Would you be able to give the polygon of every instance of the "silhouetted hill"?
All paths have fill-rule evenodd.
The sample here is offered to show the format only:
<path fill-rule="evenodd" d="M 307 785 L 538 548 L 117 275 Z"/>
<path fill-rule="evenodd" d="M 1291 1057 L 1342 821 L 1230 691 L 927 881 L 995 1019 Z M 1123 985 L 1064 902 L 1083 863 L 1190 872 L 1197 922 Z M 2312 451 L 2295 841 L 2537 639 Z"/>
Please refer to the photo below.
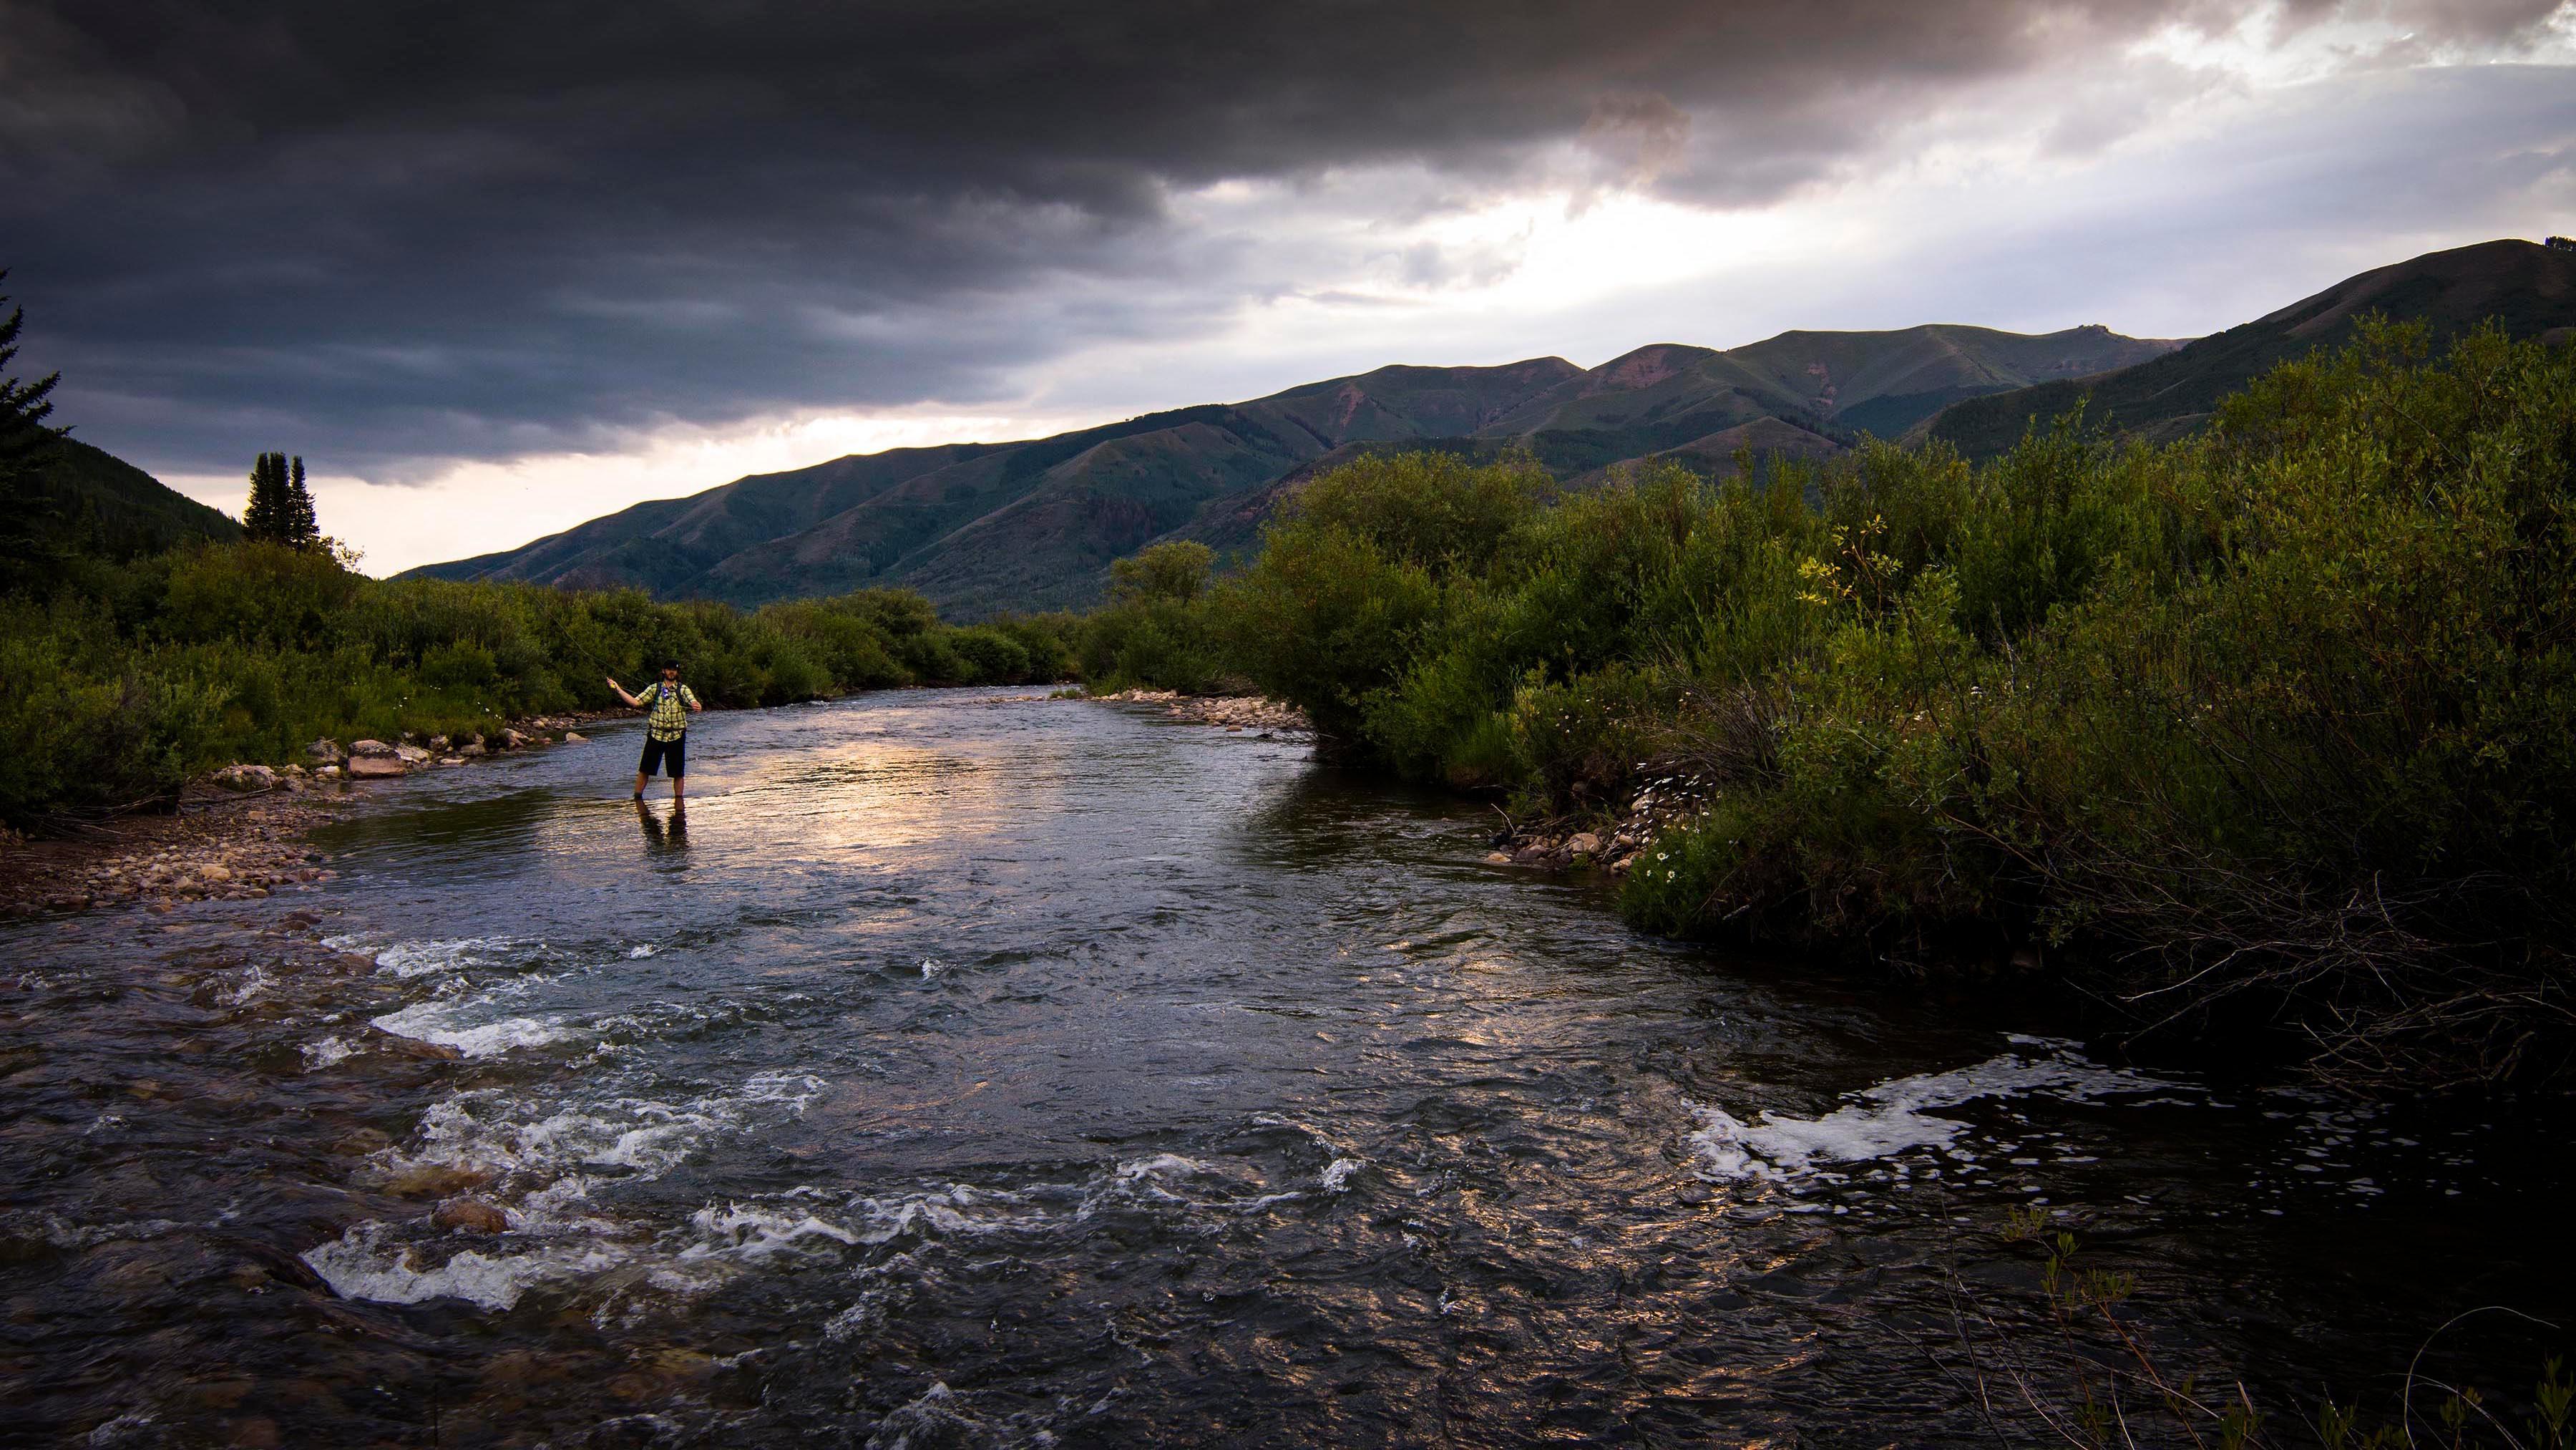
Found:
<path fill-rule="evenodd" d="M 1098 599 L 1107 563 L 1161 537 L 1199 538 L 1226 552 L 1250 546 L 1280 496 L 1313 471 L 1372 448 L 1433 446 L 1484 455 L 1523 450 L 1569 481 L 1633 460 L 1667 456 L 1708 472 L 1730 471 L 1738 448 L 1817 455 L 1845 447 L 1857 427 L 1889 428 L 1956 397 L 2126 364 L 2169 348 L 2088 328 L 2040 337 L 1941 325 L 1879 333 L 1792 333 L 1731 352 L 1659 343 L 1586 371 L 1554 357 L 1480 369 L 1392 366 L 1239 403 L 1196 406 L 1039 440 L 884 452 L 740 481 L 685 499 L 648 502 L 516 549 L 413 571 L 438 577 L 521 579 L 570 587 L 638 586 L 663 597 L 715 597 L 744 605 L 890 583 L 918 589 L 954 616 L 1085 605 Z"/>
<path fill-rule="evenodd" d="M 2349 338 L 2356 318 L 2366 312 L 2429 323 L 2437 344 L 2492 318 L 2514 335 L 2562 339 L 2576 328 L 2576 254 L 2517 240 L 2501 240 L 2426 255 L 2358 275 L 2262 318 L 2191 343 L 2165 356 L 2082 381 L 2059 381 L 1955 404 L 1940 412 L 1924 432 L 1950 442 L 1970 458 L 1990 458 L 2010 448 L 2033 423 L 2043 426 L 2084 404 L 2086 426 L 2157 440 L 2179 436 L 2203 424 L 2221 399 L 2281 362 Z"/>
<path fill-rule="evenodd" d="M 172 490 L 144 471 L 76 438 L 65 438 L 47 460 L 30 499 L 20 506 L 39 547 L 123 561 L 197 540 L 226 541 L 241 538 L 242 526 L 232 517 Z"/>

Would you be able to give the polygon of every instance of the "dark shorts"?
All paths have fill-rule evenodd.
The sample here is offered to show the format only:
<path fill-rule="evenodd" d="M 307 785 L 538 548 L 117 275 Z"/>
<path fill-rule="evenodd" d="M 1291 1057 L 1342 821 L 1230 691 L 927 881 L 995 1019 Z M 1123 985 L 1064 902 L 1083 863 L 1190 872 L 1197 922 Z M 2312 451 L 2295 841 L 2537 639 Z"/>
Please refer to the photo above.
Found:
<path fill-rule="evenodd" d="M 648 738 L 645 743 L 638 769 L 639 775 L 652 776 L 659 767 L 667 764 L 667 774 L 674 778 L 684 777 L 685 773 L 685 734 L 680 739 L 665 741 Z"/>

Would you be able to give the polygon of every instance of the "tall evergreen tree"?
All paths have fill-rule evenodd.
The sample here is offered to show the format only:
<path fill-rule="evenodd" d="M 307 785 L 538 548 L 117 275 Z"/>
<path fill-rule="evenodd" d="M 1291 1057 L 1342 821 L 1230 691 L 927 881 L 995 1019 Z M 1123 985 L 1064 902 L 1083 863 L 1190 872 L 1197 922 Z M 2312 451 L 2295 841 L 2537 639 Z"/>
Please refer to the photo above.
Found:
<path fill-rule="evenodd" d="M 320 545 L 321 537 L 314 500 L 307 485 L 305 468 L 301 456 L 297 455 L 291 460 L 285 493 L 286 501 L 286 540 L 300 548 L 312 548 Z"/>
<path fill-rule="evenodd" d="M 12 308 L 5 319 L 0 319 L 0 481 L 15 482 L 25 473 L 31 472 L 67 430 L 45 425 L 53 407 L 49 396 L 59 382 L 59 372 L 25 383 L 8 373 L 9 364 L 15 359 L 24 322 L 23 308 Z M 8 270 L 0 268 L 0 282 L 5 282 Z M 7 305 L 8 297 L 0 293 L 0 305 Z"/>
<path fill-rule="evenodd" d="M 12 308 L 0 322 L 0 589 L 33 581 L 43 572 L 43 556 L 50 552 L 48 524 L 61 510 L 44 485 L 45 468 L 59 440 L 68 430 L 46 424 L 53 406 L 48 397 L 59 381 L 59 372 L 24 383 L 9 372 L 24 323 L 23 308 Z M 5 281 L 7 269 L 0 269 L 0 281 Z M 0 306 L 9 299 L 0 293 Z"/>
<path fill-rule="evenodd" d="M 251 540 L 265 542 L 290 542 L 290 504 L 286 456 L 281 453 L 264 452 L 258 456 L 250 475 L 250 493 L 241 518 Z"/>

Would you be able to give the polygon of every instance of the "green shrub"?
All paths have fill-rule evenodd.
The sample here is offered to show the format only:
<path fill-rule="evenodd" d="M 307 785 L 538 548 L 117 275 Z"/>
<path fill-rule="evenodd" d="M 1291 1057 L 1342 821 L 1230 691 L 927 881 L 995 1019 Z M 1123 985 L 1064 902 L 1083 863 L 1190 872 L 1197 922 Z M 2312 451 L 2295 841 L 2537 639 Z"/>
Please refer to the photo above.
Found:
<path fill-rule="evenodd" d="M 1261 557 L 1247 573 L 1220 590 L 1214 601 L 1219 630 L 1234 660 L 1260 689 L 1305 709 L 1320 735 L 1347 748 L 1363 742 L 1362 721 L 1369 697 L 1393 684 L 1406 668 L 1413 639 L 1440 614 L 1441 590 L 1429 566 L 1390 557 L 1352 528 L 1302 514 L 1269 531 Z M 1327 475 L 1309 487 L 1321 487 L 1339 475 Z"/>
<path fill-rule="evenodd" d="M 1218 688 L 1226 679 L 1225 650 L 1209 603 L 1164 598 L 1123 602 L 1103 607 L 1085 619 L 1076 660 L 1085 683 L 1101 693 L 1139 687 L 1202 693 Z"/>
<path fill-rule="evenodd" d="M 1034 682 L 1052 682 L 1072 678 L 1077 667 L 1078 643 L 1084 623 L 1077 617 L 1069 614 L 1050 614 L 1030 617 L 1008 616 L 995 620 L 990 627 L 1010 637 L 1025 653 L 1029 662 L 1022 678 Z"/>
<path fill-rule="evenodd" d="M 1381 559 L 1417 568 L 1432 577 L 1482 572 L 1515 529 L 1528 520 L 1553 489 L 1552 480 L 1534 460 L 1523 457 L 1480 467 L 1446 453 L 1371 454 L 1314 478 L 1290 499 L 1283 511 L 1291 532 L 1338 532 L 1360 542 Z"/>
<path fill-rule="evenodd" d="M 1161 600 L 1186 605 L 1197 599 L 1207 583 L 1214 554 L 1206 545 L 1192 541 L 1167 541 L 1149 546 L 1135 555 L 1112 562 L 1108 599 L 1114 604 L 1138 603 Z"/>
<path fill-rule="evenodd" d="M 951 648 L 968 666 L 970 673 L 966 683 L 1006 684 L 1022 682 L 1030 677 L 1031 663 L 1028 651 L 1009 633 L 987 626 L 959 628 L 947 636 Z"/>

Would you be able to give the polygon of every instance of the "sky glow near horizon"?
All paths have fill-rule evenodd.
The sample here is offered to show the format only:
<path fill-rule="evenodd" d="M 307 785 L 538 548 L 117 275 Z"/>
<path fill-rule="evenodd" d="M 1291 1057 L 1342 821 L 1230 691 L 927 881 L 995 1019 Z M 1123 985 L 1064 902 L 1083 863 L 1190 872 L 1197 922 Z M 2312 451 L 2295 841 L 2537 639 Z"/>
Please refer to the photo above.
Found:
<path fill-rule="evenodd" d="M 257 447 L 305 453 L 326 529 L 363 549 L 371 573 L 505 549 L 636 502 L 882 448 L 1034 436 L 1193 403 L 1237 400 L 1389 363 L 1498 364 L 1552 353 L 1588 367 L 1650 342 L 1737 346 L 1790 329 L 1874 329 L 1953 321 L 2036 333 L 2095 322 L 2134 336 L 2192 337 L 2262 315 L 2356 272 L 2442 247 L 2576 229 L 2576 3 L 2514 16 L 2504 4 L 2347 8 L 2299 20 L 2272 6 L 2217 28 L 2172 20 L 2101 39 L 2112 20 L 2034 5 L 2013 32 L 2038 60 L 1952 85 L 1863 72 L 1846 93 L 1806 94 L 1785 135 L 1665 94 L 1602 83 L 1588 119 L 1502 145 L 1449 135 L 1375 154 L 1327 137 L 1297 157 L 1156 184 L 1145 200 L 1007 202 L 976 194 L 918 209 L 916 257 L 860 289 L 797 254 L 793 229 L 747 218 L 731 268 L 688 285 L 703 259 L 645 219 L 521 284 L 538 331 L 410 335 L 397 308 L 371 330 L 338 313 L 263 327 L 225 317 L 167 336 L 92 297 L 148 293 L 202 260 L 134 255 L 67 269 L 48 250 L 0 232 L 0 261 L 30 318 L 25 363 L 65 370 L 60 420 L 193 496 L 237 512 Z M 448 305 L 524 267 L 511 253 L 456 255 Z M 308 265 L 365 297 L 372 260 L 363 245 Z M 481 400 L 457 395 L 474 368 L 522 380 Z M 210 380 L 209 350 L 238 359 L 239 377 Z M 23 115 L 0 114 L 0 144 L 27 134 Z M 990 255 L 987 272 L 954 278 L 941 270 Z"/>

